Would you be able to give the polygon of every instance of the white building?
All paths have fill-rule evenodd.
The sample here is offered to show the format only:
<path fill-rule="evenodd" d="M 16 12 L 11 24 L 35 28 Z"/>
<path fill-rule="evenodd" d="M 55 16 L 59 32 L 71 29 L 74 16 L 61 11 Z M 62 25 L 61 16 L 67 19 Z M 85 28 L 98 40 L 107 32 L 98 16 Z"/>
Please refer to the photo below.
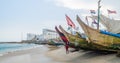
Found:
<path fill-rule="evenodd" d="M 57 39 L 59 36 L 56 31 L 55 31 L 48 29 L 43 29 L 43 36 L 45 40 L 53 39 Z"/>
<path fill-rule="evenodd" d="M 56 39 L 60 36 L 56 33 L 57 32 L 49 29 L 43 29 L 42 33 L 43 32 L 44 33 L 40 35 L 29 33 L 27 35 L 27 40 L 29 40 L 42 41 L 52 39 Z"/>

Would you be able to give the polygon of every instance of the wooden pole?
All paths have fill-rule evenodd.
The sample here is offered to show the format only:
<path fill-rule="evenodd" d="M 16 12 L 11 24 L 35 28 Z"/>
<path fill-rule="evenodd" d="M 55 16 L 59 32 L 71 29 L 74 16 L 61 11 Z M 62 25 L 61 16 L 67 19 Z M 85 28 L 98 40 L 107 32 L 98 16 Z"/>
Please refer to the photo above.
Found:
<path fill-rule="evenodd" d="M 97 30 L 99 30 L 99 26 L 100 14 L 100 6 L 101 8 L 100 4 L 101 0 L 99 0 L 98 3 L 98 21 Z"/>

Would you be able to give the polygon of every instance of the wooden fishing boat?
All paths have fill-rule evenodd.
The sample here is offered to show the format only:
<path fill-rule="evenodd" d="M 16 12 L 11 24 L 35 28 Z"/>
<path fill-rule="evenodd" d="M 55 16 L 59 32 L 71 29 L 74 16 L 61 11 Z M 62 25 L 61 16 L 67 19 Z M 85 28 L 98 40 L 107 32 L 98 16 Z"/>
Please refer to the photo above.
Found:
<path fill-rule="evenodd" d="M 114 33 L 120 33 L 120 20 L 117 20 L 111 19 L 101 14 L 100 17 L 100 23 L 101 23 L 106 27 L 107 31 Z M 90 16 L 90 18 L 92 18 L 94 20 L 98 20 L 98 16 Z"/>
<path fill-rule="evenodd" d="M 74 48 L 75 49 L 74 51 L 78 51 L 79 50 L 79 47 L 76 46 L 76 47 L 74 43 L 69 42 L 68 38 L 65 36 L 66 35 L 61 32 L 60 30 L 57 28 L 57 26 L 55 26 L 55 29 L 57 33 L 59 34 L 59 36 L 60 36 L 61 40 L 64 42 L 64 45 L 66 50 L 66 53 L 69 53 L 69 51 L 68 48 Z M 73 51 L 72 52 L 73 52 Z"/>
<path fill-rule="evenodd" d="M 91 50 L 89 46 L 88 47 L 88 43 L 85 38 L 82 38 L 80 34 L 77 32 L 76 35 L 73 35 L 65 31 L 62 27 L 63 26 L 59 26 L 60 29 L 64 35 L 68 38 L 69 42 L 79 49 Z"/>
<path fill-rule="evenodd" d="M 88 38 L 89 39 L 88 42 L 90 42 L 91 45 L 92 43 L 92 47 L 102 51 L 107 51 L 116 52 L 120 50 L 120 38 L 115 37 L 103 34 L 101 34 L 99 30 L 94 29 L 85 24 L 79 17 L 80 16 L 77 16 L 77 20 L 80 25 L 84 31 Z"/>

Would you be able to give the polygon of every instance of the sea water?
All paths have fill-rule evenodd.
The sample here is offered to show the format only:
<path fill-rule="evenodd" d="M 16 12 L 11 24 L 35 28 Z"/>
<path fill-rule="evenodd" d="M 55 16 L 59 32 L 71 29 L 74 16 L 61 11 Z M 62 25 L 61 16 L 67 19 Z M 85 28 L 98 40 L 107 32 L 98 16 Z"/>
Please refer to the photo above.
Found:
<path fill-rule="evenodd" d="M 38 45 L 34 44 L 13 44 L 3 43 L 5 44 L 0 44 L 0 55 L 1 57 L 4 53 L 5 54 L 9 52 L 12 52 L 22 50 L 30 49 L 36 47 L 38 47 Z"/>

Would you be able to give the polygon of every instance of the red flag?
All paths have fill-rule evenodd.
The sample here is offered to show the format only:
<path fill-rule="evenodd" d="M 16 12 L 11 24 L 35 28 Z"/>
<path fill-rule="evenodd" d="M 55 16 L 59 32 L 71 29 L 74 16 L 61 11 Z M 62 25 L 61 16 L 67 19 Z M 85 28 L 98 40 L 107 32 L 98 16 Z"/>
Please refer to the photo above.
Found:
<path fill-rule="evenodd" d="M 113 10 L 107 10 L 108 12 L 108 14 L 114 13 L 115 15 L 117 12 Z"/>
<path fill-rule="evenodd" d="M 75 25 L 70 18 L 66 15 L 64 16 L 66 16 L 67 24 L 75 29 Z"/>
<path fill-rule="evenodd" d="M 66 36 L 61 32 L 59 30 L 57 27 L 58 26 L 55 26 L 55 30 L 56 30 L 60 37 L 63 41 L 65 43 L 66 53 L 69 53 L 68 49 L 69 47 L 69 42 Z"/>

